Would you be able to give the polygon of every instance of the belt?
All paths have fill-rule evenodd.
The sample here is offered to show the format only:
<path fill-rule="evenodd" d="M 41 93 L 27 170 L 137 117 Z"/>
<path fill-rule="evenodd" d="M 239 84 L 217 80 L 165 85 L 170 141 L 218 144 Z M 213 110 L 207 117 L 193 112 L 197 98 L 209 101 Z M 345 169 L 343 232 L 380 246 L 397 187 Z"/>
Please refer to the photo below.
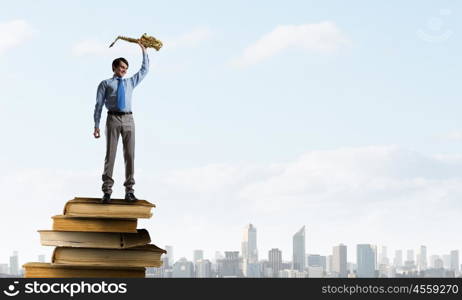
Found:
<path fill-rule="evenodd" d="M 111 115 L 125 115 L 132 114 L 132 112 L 128 112 L 114 111 L 108 111 L 108 114 Z"/>

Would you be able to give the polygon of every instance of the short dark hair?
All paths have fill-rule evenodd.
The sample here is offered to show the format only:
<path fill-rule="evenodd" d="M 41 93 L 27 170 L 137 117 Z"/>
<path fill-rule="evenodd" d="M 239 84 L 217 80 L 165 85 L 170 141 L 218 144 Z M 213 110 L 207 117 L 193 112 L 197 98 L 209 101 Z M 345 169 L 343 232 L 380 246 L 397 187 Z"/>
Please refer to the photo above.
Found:
<path fill-rule="evenodd" d="M 122 62 L 126 64 L 128 68 L 129 65 L 128 62 L 125 58 L 121 57 L 119 58 L 118 58 L 114 60 L 113 60 L 112 64 L 112 68 L 113 72 L 119 65 L 121 61 Z"/>

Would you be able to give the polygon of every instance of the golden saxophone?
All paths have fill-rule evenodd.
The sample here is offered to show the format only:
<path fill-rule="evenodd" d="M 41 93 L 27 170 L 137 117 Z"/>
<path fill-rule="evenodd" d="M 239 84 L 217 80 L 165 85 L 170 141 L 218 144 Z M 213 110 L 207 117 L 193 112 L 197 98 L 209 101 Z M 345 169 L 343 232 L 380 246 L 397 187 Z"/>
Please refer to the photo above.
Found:
<path fill-rule="evenodd" d="M 109 47 L 112 47 L 115 43 L 119 39 L 134 43 L 136 43 L 140 42 L 144 47 L 149 48 L 147 47 L 154 48 L 158 51 L 163 45 L 163 43 L 159 40 L 151 36 L 149 36 L 145 33 L 138 39 L 136 39 L 122 36 L 118 36 L 115 40 Z"/>

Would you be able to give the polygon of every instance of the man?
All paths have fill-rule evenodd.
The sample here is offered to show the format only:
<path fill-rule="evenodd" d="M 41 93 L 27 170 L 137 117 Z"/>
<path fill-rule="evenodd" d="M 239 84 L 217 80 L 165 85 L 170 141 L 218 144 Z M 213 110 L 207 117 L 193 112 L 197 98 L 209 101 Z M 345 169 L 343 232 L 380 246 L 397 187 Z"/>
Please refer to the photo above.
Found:
<path fill-rule="evenodd" d="M 149 68 L 149 60 L 146 49 L 140 42 L 139 44 L 142 50 L 143 60 L 141 68 L 134 76 L 126 79 L 123 78 L 127 71 L 129 65 L 126 59 L 122 57 L 114 60 L 112 64 L 112 69 L 114 73 L 113 77 L 102 81 L 99 85 L 97 90 L 96 103 L 94 111 L 94 138 L 100 138 L 100 132 L 99 125 L 103 105 L 105 105 L 108 111 L 105 130 L 106 136 L 106 153 L 104 166 L 102 190 L 104 194 L 101 200 L 102 203 L 109 203 L 111 200 L 112 188 L 114 181 L 112 177 L 118 142 L 120 135 L 122 137 L 125 166 L 125 200 L 129 202 L 133 202 L 137 200 L 134 194 L 133 184 L 135 184 L 134 175 L 135 126 L 132 111 L 132 106 L 131 101 L 133 89 L 143 80 L 147 73 Z"/>

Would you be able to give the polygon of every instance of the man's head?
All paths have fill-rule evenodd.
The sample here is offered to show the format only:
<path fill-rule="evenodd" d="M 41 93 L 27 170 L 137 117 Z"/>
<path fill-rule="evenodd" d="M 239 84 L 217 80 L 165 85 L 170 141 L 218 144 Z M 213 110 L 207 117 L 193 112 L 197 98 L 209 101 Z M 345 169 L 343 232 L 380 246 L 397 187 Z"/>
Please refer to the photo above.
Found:
<path fill-rule="evenodd" d="M 115 59 L 112 64 L 112 68 L 114 73 L 117 77 L 122 77 L 126 74 L 129 65 L 127 60 L 125 58 L 121 57 L 116 59 Z"/>

